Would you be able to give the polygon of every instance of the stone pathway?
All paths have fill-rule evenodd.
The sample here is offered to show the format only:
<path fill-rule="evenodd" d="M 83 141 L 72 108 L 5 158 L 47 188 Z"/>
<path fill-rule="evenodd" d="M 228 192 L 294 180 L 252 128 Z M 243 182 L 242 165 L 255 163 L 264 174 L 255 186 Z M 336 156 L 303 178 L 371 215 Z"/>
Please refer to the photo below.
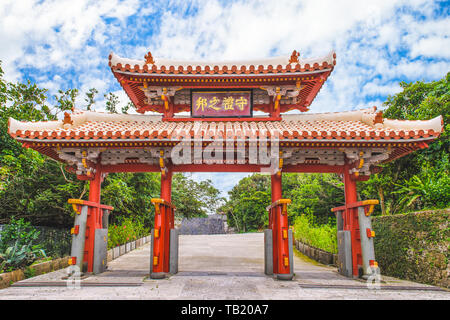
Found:
<path fill-rule="evenodd" d="M 363 299 L 367 300 L 384 299 L 441 299 L 450 300 L 450 292 L 442 291 L 438 288 L 392 278 L 383 277 L 380 290 L 368 290 L 365 282 L 346 278 L 337 273 L 336 268 L 319 264 L 299 254 L 294 257 L 295 277 L 293 281 L 278 281 L 263 274 L 263 234 L 258 233 L 251 234 L 205 235 L 180 235 L 180 246 L 179 273 L 167 279 L 161 280 L 147 279 L 150 261 L 148 244 L 122 256 L 108 264 L 108 271 L 102 274 L 89 277 L 81 281 L 81 288 L 68 288 L 61 278 L 67 273 L 65 269 L 21 281 L 9 288 L 0 290 L 0 300 L 13 299 L 172 299 L 297 299 Z"/>

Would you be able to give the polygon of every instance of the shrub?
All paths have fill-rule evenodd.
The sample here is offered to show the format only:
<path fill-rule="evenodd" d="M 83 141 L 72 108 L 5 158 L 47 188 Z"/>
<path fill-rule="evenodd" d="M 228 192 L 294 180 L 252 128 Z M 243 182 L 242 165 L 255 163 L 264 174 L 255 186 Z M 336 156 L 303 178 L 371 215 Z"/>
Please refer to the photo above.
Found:
<path fill-rule="evenodd" d="M 137 219 L 130 217 L 125 217 L 117 224 L 113 224 L 109 226 L 108 231 L 108 247 L 109 249 L 135 240 L 141 237 L 148 235 L 150 232 L 149 228 L 145 227 L 142 222 Z"/>
<path fill-rule="evenodd" d="M 10 221 L 10 223 L 4 226 L 0 234 L 0 251 L 5 252 L 7 248 L 12 246 L 16 244 L 20 247 L 38 239 L 40 233 L 35 227 L 31 226 L 29 222 L 25 222 L 23 218 L 17 220 L 13 217 Z"/>
<path fill-rule="evenodd" d="M 448 170 L 444 169 L 440 170 L 432 168 L 428 165 L 422 169 L 419 175 L 414 175 L 402 184 L 395 184 L 400 188 L 392 193 L 400 194 L 399 204 L 405 209 L 432 208 L 447 208 L 450 202 L 450 178 L 448 174 Z"/>
<path fill-rule="evenodd" d="M 294 232 L 295 238 L 302 242 L 322 250 L 332 253 L 337 253 L 337 230 L 336 226 L 330 223 L 326 224 L 318 225 L 315 223 L 313 214 L 308 211 L 306 213 L 302 214 L 295 219 L 294 224 Z"/>
<path fill-rule="evenodd" d="M 15 220 L 17 219 L 12 218 L 9 224 L 3 227 L 3 229 L 0 235 L 0 271 L 4 270 L 9 271 L 20 268 L 23 268 L 32 263 L 40 257 L 47 257 L 41 245 L 34 245 L 33 242 L 37 242 L 39 232 L 27 222 L 22 219 Z"/>
<path fill-rule="evenodd" d="M 43 249 L 41 249 L 39 245 L 32 245 L 32 241 L 25 245 L 20 246 L 21 239 L 17 239 L 14 245 L 7 248 L 4 252 L 0 252 L 0 270 L 13 271 L 11 270 L 23 268 L 31 264 L 40 257 L 46 257 L 45 253 Z"/>

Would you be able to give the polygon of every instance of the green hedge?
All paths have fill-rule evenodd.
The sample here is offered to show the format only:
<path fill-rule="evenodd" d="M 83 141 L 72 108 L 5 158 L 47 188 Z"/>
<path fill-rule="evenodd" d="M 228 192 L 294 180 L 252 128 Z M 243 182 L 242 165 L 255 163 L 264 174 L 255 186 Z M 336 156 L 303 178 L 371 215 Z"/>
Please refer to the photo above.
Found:
<path fill-rule="evenodd" d="M 332 253 L 337 253 L 337 230 L 335 225 L 329 224 L 324 224 L 320 225 L 315 223 L 313 214 L 307 213 L 299 216 L 295 219 L 293 227 L 294 231 L 294 235 L 295 239 L 299 240 L 304 243 L 319 249 Z"/>
<path fill-rule="evenodd" d="M 442 287 L 450 287 L 449 272 L 449 258 L 450 234 L 449 221 L 450 209 L 418 212 L 388 216 L 382 216 L 374 217 L 372 221 L 373 228 L 376 233 L 375 243 L 375 257 L 379 264 L 382 274 L 427 284 L 438 285 Z"/>

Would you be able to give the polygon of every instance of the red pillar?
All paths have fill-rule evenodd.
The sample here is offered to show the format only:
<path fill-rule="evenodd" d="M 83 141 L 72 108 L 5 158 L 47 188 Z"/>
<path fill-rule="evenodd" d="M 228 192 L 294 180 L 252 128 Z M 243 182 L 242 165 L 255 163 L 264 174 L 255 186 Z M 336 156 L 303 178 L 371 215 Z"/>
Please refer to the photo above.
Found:
<path fill-rule="evenodd" d="M 98 208 L 94 207 L 89 207 L 86 228 L 85 252 L 84 253 L 84 262 L 87 262 L 87 272 L 93 272 L 94 247 L 95 241 L 95 230 L 102 227 L 102 216 Z M 89 201 L 93 202 L 100 203 L 102 175 L 101 166 L 97 164 L 95 174 L 93 180 L 90 180 L 89 195 Z"/>
<path fill-rule="evenodd" d="M 289 250 L 288 229 L 288 221 L 286 205 L 280 205 L 274 206 L 271 210 L 271 219 L 273 243 L 273 274 L 289 274 L 290 272 Z M 282 175 L 271 175 L 272 202 L 282 199 Z"/>
<path fill-rule="evenodd" d="M 361 247 L 359 226 L 357 208 L 353 208 L 351 209 L 347 209 L 344 215 L 344 230 L 348 230 L 351 232 L 352 254 L 352 262 L 353 276 L 358 277 L 358 266 L 362 266 L 362 254 Z M 357 190 L 356 181 L 351 179 L 349 171 L 349 165 L 347 162 L 344 167 L 345 201 L 347 205 L 351 203 L 357 202 Z"/>
<path fill-rule="evenodd" d="M 169 272 L 169 263 L 170 241 L 170 229 L 173 224 L 173 217 L 171 208 L 162 204 L 160 207 L 159 214 L 155 212 L 155 217 L 154 226 L 155 232 L 158 236 L 155 235 L 153 247 L 154 256 L 158 257 L 158 263 L 153 266 L 153 273 Z M 171 198 L 172 171 L 168 169 L 165 174 L 161 174 L 161 183 L 160 198 L 170 203 Z"/>
<path fill-rule="evenodd" d="M 272 194 L 271 192 L 272 199 L 272 203 L 282 198 L 282 176 L 280 172 L 280 175 L 274 174 L 276 175 L 271 175 L 271 188 Z"/>
<path fill-rule="evenodd" d="M 172 175 L 172 170 L 170 169 L 168 169 L 166 173 L 163 175 L 161 175 L 161 188 L 160 193 L 161 199 L 165 200 L 166 201 L 171 202 L 171 195 Z"/>

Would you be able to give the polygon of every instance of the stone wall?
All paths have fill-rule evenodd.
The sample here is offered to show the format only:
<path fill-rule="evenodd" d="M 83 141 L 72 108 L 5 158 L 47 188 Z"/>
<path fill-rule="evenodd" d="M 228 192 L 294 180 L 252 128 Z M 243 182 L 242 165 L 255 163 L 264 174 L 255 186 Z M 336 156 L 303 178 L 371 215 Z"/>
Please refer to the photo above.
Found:
<path fill-rule="evenodd" d="M 179 234 L 184 235 L 190 235 L 213 234 L 223 234 L 227 233 L 226 216 L 218 215 L 211 215 L 205 218 L 199 218 L 183 219 L 179 227 Z"/>
<path fill-rule="evenodd" d="M 450 242 L 450 228 L 449 223 L 450 209 L 426 211 L 398 215 L 373 217 L 372 221 L 373 227 L 376 234 L 375 241 L 375 256 L 382 274 L 417 282 L 449 288 L 450 284 L 449 250 Z"/>
<path fill-rule="evenodd" d="M 60 258 L 36 264 L 29 266 L 22 270 L 23 269 L 13 270 L 15 271 L 0 274 L 0 289 L 8 287 L 13 283 L 27 278 L 36 276 L 68 267 L 68 261 L 69 257 Z"/>

